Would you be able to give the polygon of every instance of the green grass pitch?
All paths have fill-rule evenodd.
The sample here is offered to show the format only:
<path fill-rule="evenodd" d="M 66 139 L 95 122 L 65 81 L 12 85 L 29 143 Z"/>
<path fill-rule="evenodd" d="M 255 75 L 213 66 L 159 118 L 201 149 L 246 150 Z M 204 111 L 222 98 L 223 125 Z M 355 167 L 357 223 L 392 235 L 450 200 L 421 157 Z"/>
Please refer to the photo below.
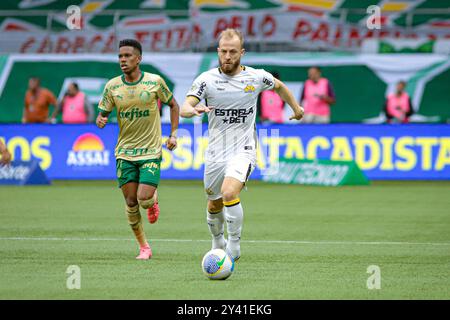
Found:
<path fill-rule="evenodd" d="M 210 238 L 205 219 L 205 200 L 201 181 L 163 181 L 159 189 L 161 212 L 159 221 L 151 226 L 143 213 L 146 232 L 152 246 L 154 257 L 149 261 L 136 261 L 137 247 L 125 217 L 123 196 L 114 181 L 55 181 L 52 186 L 18 187 L 0 187 L 0 299 L 370 299 L 450 299 L 450 182 L 374 182 L 371 186 L 334 188 L 268 184 L 252 180 L 241 198 L 245 212 L 241 258 L 232 276 L 227 281 L 212 281 L 203 276 L 200 265 L 203 254 L 210 249 Z M 81 269 L 81 288 L 70 290 L 66 287 L 67 267 L 75 264 Z M 381 273 L 381 289 L 368 290 L 369 265 L 379 266 Z"/>

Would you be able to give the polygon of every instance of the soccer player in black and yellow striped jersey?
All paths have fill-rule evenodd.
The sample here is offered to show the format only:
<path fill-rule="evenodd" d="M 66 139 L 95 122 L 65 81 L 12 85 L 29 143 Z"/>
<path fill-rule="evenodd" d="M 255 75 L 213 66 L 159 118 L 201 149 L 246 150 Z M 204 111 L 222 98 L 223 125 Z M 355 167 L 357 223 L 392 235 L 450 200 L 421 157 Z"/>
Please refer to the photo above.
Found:
<path fill-rule="evenodd" d="M 140 252 L 137 258 L 145 260 L 151 258 L 152 252 L 145 235 L 140 213 L 139 207 L 146 209 L 150 223 L 155 223 L 159 214 L 159 209 L 156 190 L 160 179 L 160 167 L 162 152 L 162 142 L 161 121 L 157 101 L 159 99 L 170 106 L 171 134 L 165 145 L 169 150 L 173 150 L 177 147 L 176 133 L 179 122 L 179 106 L 161 76 L 141 71 L 139 67 L 142 57 L 142 47 L 138 41 L 131 39 L 120 40 L 119 49 L 119 61 L 123 74 L 112 79 L 105 86 L 102 99 L 99 104 L 99 113 L 96 120 L 96 124 L 100 129 L 104 127 L 112 110 L 116 107 L 118 118 L 118 123 L 120 130 L 117 144 L 115 150 L 117 176 L 119 185 L 122 190 L 126 204 L 126 214 L 130 225 L 140 246 Z"/>

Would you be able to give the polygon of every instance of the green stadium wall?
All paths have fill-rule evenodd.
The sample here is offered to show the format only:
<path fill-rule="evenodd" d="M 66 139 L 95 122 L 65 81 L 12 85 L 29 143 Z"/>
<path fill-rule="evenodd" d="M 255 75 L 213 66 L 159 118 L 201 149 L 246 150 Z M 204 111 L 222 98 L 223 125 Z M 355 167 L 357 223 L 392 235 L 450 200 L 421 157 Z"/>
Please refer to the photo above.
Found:
<path fill-rule="evenodd" d="M 395 84 L 400 80 L 408 81 L 407 90 L 411 97 L 418 122 L 446 122 L 450 117 L 450 101 L 448 91 L 450 87 L 450 58 L 444 55 L 426 54 L 362 54 L 318 53 L 279 53 L 275 54 L 246 54 L 241 62 L 246 65 L 271 71 L 278 71 L 281 78 L 290 88 L 299 100 L 303 83 L 307 77 L 307 69 L 314 64 L 321 67 L 323 76 L 327 77 L 333 85 L 336 96 L 336 104 L 332 106 L 332 122 L 337 123 L 380 122 L 385 95 L 395 89 Z M 30 77 L 40 77 L 42 86 L 50 89 L 57 97 L 61 98 L 69 81 L 77 81 L 90 98 L 93 103 L 97 103 L 107 80 L 121 74 L 116 55 L 89 54 L 91 55 L 6 55 L 0 56 L 0 123 L 16 123 L 21 121 L 27 84 Z M 141 70 L 161 74 L 174 94 L 176 99 L 181 103 L 194 78 L 202 72 L 217 66 L 217 54 L 165 54 L 144 54 Z M 167 111 L 162 118 L 168 120 Z"/>

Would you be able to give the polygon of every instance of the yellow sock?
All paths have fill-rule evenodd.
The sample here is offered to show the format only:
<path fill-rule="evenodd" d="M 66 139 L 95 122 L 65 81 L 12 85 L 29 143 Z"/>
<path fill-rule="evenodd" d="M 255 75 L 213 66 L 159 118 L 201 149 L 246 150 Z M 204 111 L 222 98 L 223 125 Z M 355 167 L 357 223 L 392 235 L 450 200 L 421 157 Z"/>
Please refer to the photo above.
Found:
<path fill-rule="evenodd" d="M 129 225 L 130 225 L 137 240 L 141 248 L 142 247 L 148 246 L 143 226 L 141 220 L 141 215 L 139 211 L 139 205 L 134 206 L 136 207 L 130 207 L 126 206 L 126 213 L 128 220 Z"/>

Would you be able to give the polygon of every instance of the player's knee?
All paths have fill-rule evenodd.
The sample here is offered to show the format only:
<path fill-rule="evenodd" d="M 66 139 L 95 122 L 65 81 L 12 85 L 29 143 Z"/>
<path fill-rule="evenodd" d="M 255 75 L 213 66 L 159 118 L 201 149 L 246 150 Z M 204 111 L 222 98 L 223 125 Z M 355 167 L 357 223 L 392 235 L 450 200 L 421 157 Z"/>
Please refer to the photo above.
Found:
<path fill-rule="evenodd" d="M 156 192 L 156 189 L 152 188 L 153 189 L 139 189 L 137 193 L 137 199 L 140 200 L 146 200 L 150 199 L 154 197 Z"/>
<path fill-rule="evenodd" d="M 125 199 L 126 203 L 126 206 L 130 208 L 132 208 L 138 206 L 138 202 L 136 198 L 134 197 L 129 197 Z"/>
<path fill-rule="evenodd" d="M 222 196 L 223 202 L 228 202 L 236 199 L 239 197 L 239 193 L 232 189 L 225 189 L 223 190 L 222 191 Z"/>
<path fill-rule="evenodd" d="M 140 206 L 144 209 L 150 208 L 155 202 L 155 198 L 154 200 L 153 194 L 151 198 L 138 199 L 138 202 Z"/>

